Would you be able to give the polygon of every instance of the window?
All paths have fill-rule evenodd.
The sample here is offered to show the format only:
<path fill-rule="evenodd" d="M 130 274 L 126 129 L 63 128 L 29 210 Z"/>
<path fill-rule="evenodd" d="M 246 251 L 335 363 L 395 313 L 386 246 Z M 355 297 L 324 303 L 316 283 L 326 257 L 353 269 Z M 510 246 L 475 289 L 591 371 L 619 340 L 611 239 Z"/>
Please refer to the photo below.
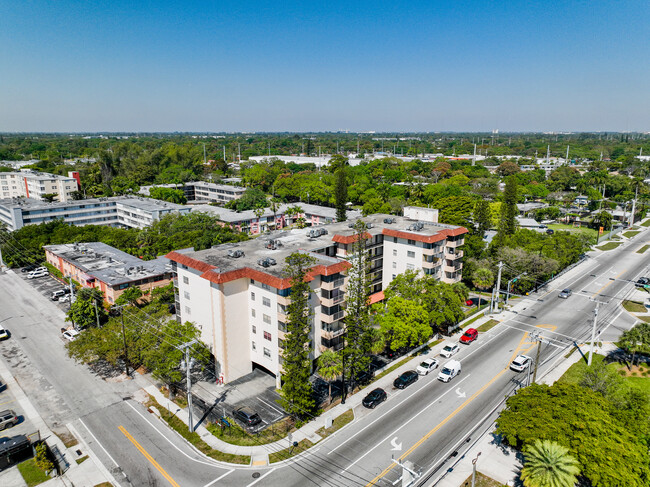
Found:
<path fill-rule="evenodd" d="M 256 334 L 256 325 L 253 324 L 252 327 L 252 333 Z"/>
<path fill-rule="evenodd" d="M 268 290 L 270 290 L 270 286 L 268 284 L 264 283 L 261 284 L 261 285 L 263 289 Z"/>
<path fill-rule="evenodd" d="M 255 317 L 256 316 L 256 312 L 255 309 L 251 309 L 251 313 L 252 317 Z"/>
<path fill-rule="evenodd" d="M 183 276 L 183 283 L 185 284 L 189 284 L 189 278 L 187 276 Z"/>
<path fill-rule="evenodd" d="M 408 239 L 408 245 L 416 245 L 416 241 L 411 239 Z"/>
<path fill-rule="evenodd" d="M 269 307 L 271 306 L 271 302 L 269 298 L 265 297 L 263 297 L 263 305 Z"/>
<path fill-rule="evenodd" d="M 252 350 L 255 351 L 256 351 L 256 344 L 254 341 L 250 343 L 252 343 Z"/>
<path fill-rule="evenodd" d="M 184 309 L 185 313 L 185 314 L 190 315 L 191 313 L 191 309 L 187 306 L 186 305 Z"/>
<path fill-rule="evenodd" d="M 267 324 L 270 324 L 271 322 L 271 317 L 269 315 L 265 314 L 263 316 L 263 322 Z"/>
<path fill-rule="evenodd" d="M 406 268 L 408 269 L 406 270 L 410 270 L 414 269 L 414 264 L 410 263 L 408 264 L 407 264 Z"/>
<path fill-rule="evenodd" d="M 407 257 L 410 258 L 414 258 L 415 256 L 415 252 L 413 251 L 407 251 Z"/>
<path fill-rule="evenodd" d="M 393 242 L 395 243 L 399 242 L 398 241 L 397 237 L 393 237 Z"/>
<path fill-rule="evenodd" d="M 393 249 L 393 256 L 397 256 L 397 249 Z"/>
<path fill-rule="evenodd" d="M 253 292 L 251 292 L 251 300 L 254 301 L 255 301 L 255 293 Z"/>
<path fill-rule="evenodd" d="M 264 339 L 268 340 L 269 341 L 273 340 L 272 339 L 271 333 L 265 331 L 264 334 Z"/>
<path fill-rule="evenodd" d="M 188 291 L 184 291 L 184 298 L 188 300 L 190 300 L 190 293 Z"/>
<path fill-rule="evenodd" d="M 268 349 L 264 347 L 263 350 L 264 356 L 267 358 L 271 358 L 271 351 Z"/>
<path fill-rule="evenodd" d="M 392 278 L 393 280 L 397 277 L 396 276 L 395 274 L 392 274 Z"/>
<path fill-rule="evenodd" d="M 397 262 L 393 262 L 392 264 L 392 268 L 395 269 L 397 268 Z"/>

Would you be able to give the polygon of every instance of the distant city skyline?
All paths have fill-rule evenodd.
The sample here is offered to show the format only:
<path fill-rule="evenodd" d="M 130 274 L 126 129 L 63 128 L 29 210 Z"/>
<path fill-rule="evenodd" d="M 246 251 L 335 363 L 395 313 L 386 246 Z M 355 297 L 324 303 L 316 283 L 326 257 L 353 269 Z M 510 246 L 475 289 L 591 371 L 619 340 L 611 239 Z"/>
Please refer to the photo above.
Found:
<path fill-rule="evenodd" d="M 647 61 L 649 3 L 628 1 L 559 2 L 534 4 L 522 1 L 494 3 L 476 1 L 438 2 L 334 2 L 311 4 L 304 2 L 102 2 L 12 2 L 0 0 L 0 42 L 3 47 L 0 75 L 0 132 L 337 132 L 492 132 L 623 132 L 650 132 L 650 65 Z"/>

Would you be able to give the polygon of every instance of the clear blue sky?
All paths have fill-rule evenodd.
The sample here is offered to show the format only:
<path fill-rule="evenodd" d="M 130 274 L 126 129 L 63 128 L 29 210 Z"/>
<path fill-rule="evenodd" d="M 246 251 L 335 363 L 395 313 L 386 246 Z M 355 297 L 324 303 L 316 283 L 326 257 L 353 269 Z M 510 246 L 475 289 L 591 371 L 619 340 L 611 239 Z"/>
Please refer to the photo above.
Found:
<path fill-rule="evenodd" d="M 338 130 L 362 131 L 605 130 L 650 130 L 650 3 L 646 1 L 474 1 L 448 0 L 372 2 L 214 1 L 56 1 L 0 0 L 0 131 L 315 131 Z"/>

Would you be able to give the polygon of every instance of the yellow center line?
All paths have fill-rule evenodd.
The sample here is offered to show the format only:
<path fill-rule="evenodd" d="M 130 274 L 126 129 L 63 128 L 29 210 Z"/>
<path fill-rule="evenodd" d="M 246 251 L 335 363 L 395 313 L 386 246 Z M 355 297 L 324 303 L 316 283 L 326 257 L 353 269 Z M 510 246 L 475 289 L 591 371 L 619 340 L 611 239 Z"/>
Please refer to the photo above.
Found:
<path fill-rule="evenodd" d="M 176 487 L 180 487 L 178 483 L 163 469 L 143 447 L 139 444 L 123 426 L 119 426 L 118 428 L 133 444 L 145 457 L 169 482 L 172 486 Z"/>
<path fill-rule="evenodd" d="M 610 281 L 604 285 L 591 296 L 592 298 L 601 293 L 601 291 L 602 291 L 614 282 L 616 281 L 612 280 Z M 614 279 L 617 279 L 628 270 L 626 269 L 625 268 L 622 272 L 617 275 L 616 275 Z"/>

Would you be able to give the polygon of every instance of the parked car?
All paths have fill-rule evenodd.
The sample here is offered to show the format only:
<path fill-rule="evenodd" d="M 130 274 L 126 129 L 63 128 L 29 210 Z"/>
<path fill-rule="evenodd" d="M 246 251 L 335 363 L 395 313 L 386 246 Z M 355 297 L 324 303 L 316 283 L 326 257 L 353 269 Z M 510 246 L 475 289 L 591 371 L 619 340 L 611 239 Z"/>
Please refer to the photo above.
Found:
<path fill-rule="evenodd" d="M 37 264 L 29 264 L 21 269 L 22 274 L 23 273 L 30 272 L 38 268 L 40 266 Z"/>
<path fill-rule="evenodd" d="M 478 338 L 478 332 L 475 328 L 470 328 L 465 331 L 465 332 L 460 338 L 460 343 L 467 344 L 469 344 Z"/>
<path fill-rule="evenodd" d="M 9 334 L 7 330 L 0 326 L 0 340 L 5 340 L 9 338 Z"/>
<path fill-rule="evenodd" d="M 418 372 L 412 371 L 407 371 L 402 374 L 396 378 L 393 384 L 396 388 L 400 389 L 404 389 L 418 380 Z"/>
<path fill-rule="evenodd" d="M 434 370 L 438 367 L 439 363 L 438 359 L 433 358 L 429 358 L 420 363 L 416 368 L 417 373 L 420 375 L 427 375 L 430 371 Z"/>
<path fill-rule="evenodd" d="M 554 230 L 552 229 L 547 229 L 546 232 L 546 234 L 551 235 L 555 234 L 554 233 Z"/>
<path fill-rule="evenodd" d="M 528 356 L 524 355 L 518 355 L 512 362 L 510 365 L 510 369 L 517 372 L 522 372 L 530 366 L 532 362 L 532 358 Z"/>
<path fill-rule="evenodd" d="M 74 341 L 79 335 L 81 333 L 73 329 L 70 330 L 67 330 L 63 331 L 62 336 L 63 339 L 69 341 Z"/>
<path fill-rule="evenodd" d="M 52 301 L 56 301 L 66 295 L 66 293 L 65 289 L 58 289 L 60 290 L 53 291 L 51 295 L 51 299 Z"/>
<path fill-rule="evenodd" d="M 450 344 L 452 345 L 447 345 L 441 350 L 440 355 L 446 358 L 449 358 L 454 355 L 460 351 L 460 348 L 458 344 Z"/>
<path fill-rule="evenodd" d="M 566 299 L 572 295 L 572 290 L 568 288 L 564 289 L 558 294 L 558 296 L 559 298 Z"/>
<path fill-rule="evenodd" d="M 46 268 L 44 267 L 40 267 L 30 272 L 27 277 L 30 279 L 38 278 L 47 276 L 48 272 Z"/>
<path fill-rule="evenodd" d="M 448 382 L 455 377 L 461 373 L 461 365 L 460 361 L 455 360 L 451 360 L 445 364 L 441 370 L 438 375 L 438 379 L 444 382 Z"/>
<path fill-rule="evenodd" d="M 387 399 L 387 395 L 385 391 L 381 388 L 377 388 L 372 391 L 363 399 L 362 403 L 364 407 L 371 408 L 375 408 L 379 404 Z"/>
<path fill-rule="evenodd" d="M 13 427 L 18 423 L 19 419 L 13 410 L 5 410 L 0 412 L 0 430 L 3 430 L 9 427 Z"/>
<path fill-rule="evenodd" d="M 248 406 L 242 406 L 232 411 L 232 416 L 248 427 L 254 426 L 262 422 L 260 416 Z"/>
<path fill-rule="evenodd" d="M 471 298 L 468 298 L 465 302 L 466 306 L 471 306 L 478 305 L 479 301 L 479 298 L 475 297 Z"/>
<path fill-rule="evenodd" d="M 69 294 L 66 294 L 57 299 L 61 303 L 67 302 L 71 302 L 72 298 L 73 297 Z"/>

